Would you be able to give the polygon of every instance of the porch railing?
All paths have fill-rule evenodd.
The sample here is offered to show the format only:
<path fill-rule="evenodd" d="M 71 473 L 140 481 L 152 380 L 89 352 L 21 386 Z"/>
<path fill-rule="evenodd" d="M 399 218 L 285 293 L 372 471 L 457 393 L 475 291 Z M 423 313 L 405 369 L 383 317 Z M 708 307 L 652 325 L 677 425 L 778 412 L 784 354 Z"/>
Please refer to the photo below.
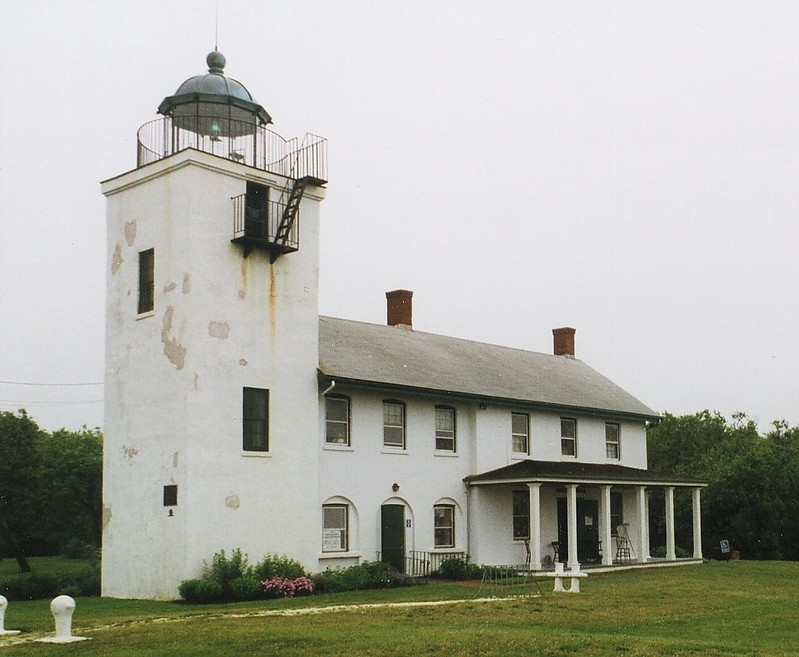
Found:
<path fill-rule="evenodd" d="M 420 551 L 409 551 L 405 557 L 405 574 L 414 577 L 427 577 L 439 570 L 442 562 L 446 559 L 453 557 L 462 559 L 466 559 L 467 555 L 466 552 L 455 552 L 443 553 Z M 376 552 L 376 560 L 381 562 L 382 558 L 381 552 Z"/>

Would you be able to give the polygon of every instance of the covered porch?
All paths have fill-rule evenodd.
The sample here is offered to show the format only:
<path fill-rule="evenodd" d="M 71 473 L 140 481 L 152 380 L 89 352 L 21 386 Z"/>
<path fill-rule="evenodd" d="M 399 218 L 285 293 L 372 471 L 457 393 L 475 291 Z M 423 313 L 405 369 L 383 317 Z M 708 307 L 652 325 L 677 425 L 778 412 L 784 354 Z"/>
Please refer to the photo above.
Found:
<path fill-rule="evenodd" d="M 469 494 L 468 551 L 473 562 L 484 564 L 524 564 L 531 572 L 551 570 L 556 562 L 564 562 L 569 569 L 576 567 L 609 570 L 613 569 L 686 563 L 702 560 L 701 527 L 701 490 L 706 484 L 698 480 L 612 464 L 534 461 L 527 459 L 502 468 L 464 478 Z M 649 495 L 652 490 L 662 490 L 664 500 L 665 550 L 656 559 L 651 555 L 650 538 Z M 684 504 L 689 496 L 692 521 L 691 544 L 678 547 L 675 523 L 675 491 L 688 491 L 678 499 Z"/>

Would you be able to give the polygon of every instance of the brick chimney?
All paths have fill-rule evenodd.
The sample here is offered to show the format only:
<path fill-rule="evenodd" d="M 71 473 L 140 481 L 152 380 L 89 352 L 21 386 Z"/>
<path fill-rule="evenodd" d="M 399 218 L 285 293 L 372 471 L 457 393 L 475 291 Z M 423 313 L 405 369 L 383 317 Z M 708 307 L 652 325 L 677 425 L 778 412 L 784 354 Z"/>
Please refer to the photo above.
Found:
<path fill-rule="evenodd" d="M 557 328 L 552 330 L 554 347 L 554 355 L 560 355 L 573 358 L 575 357 L 575 335 L 576 329 L 567 327 Z"/>
<path fill-rule="evenodd" d="M 397 290 L 386 292 L 387 306 L 387 324 L 391 326 L 404 325 L 402 326 L 412 327 L 412 291 L 399 289 Z"/>

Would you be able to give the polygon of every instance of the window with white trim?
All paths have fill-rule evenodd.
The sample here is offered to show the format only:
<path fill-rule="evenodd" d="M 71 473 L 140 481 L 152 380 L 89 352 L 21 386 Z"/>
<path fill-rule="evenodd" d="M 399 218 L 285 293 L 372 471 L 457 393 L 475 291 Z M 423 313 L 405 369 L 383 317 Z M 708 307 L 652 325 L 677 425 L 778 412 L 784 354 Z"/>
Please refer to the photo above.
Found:
<path fill-rule="evenodd" d="M 618 527 L 623 524 L 624 520 L 623 513 L 623 498 L 621 492 L 614 492 L 612 491 L 610 495 L 611 536 L 618 536 Z"/>
<path fill-rule="evenodd" d="M 323 506 L 323 524 L 322 547 L 322 552 L 346 552 L 349 548 L 349 519 L 348 506 L 344 504 L 330 504 Z"/>
<path fill-rule="evenodd" d="M 518 454 L 529 454 L 529 415 L 522 413 L 511 413 L 512 433 L 512 452 Z"/>
<path fill-rule="evenodd" d="M 155 287 L 154 272 L 154 248 L 139 252 L 139 275 L 138 298 L 138 314 L 150 312 L 154 310 L 154 291 Z"/>
<path fill-rule="evenodd" d="M 435 450 L 456 452 L 456 413 L 454 408 L 443 406 L 437 406 L 435 409 Z"/>
<path fill-rule="evenodd" d="M 576 456 L 576 420 L 572 418 L 561 418 L 561 454 L 564 456 Z"/>
<path fill-rule="evenodd" d="M 449 548 L 455 546 L 455 509 L 454 505 L 434 505 L 434 548 Z"/>
<path fill-rule="evenodd" d="M 405 449 L 405 404 L 401 401 L 387 400 L 383 402 L 383 443 L 385 447 Z"/>
<path fill-rule="evenodd" d="M 613 423 L 606 423 L 605 426 L 606 450 L 606 455 L 608 459 L 620 460 L 620 428 L 619 424 Z"/>
<path fill-rule="evenodd" d="M 328 396 L 325 399 L 326 423 L 326 443 L 336 445 L 350 445 L 350 401 L 348 397 Z"/>
<path fill-rule="evenodd" d="M 265 389 L 244 387 L 243 392 L 242 417 L 242 451 L 268 452 L 269 447 L 268 417 L 269 413 L 269 390 Z"/>
<path fill-rule="evenodd" d="M 530 539 L 530 503 L 529 490 L 514 490 L 512 493 L 512 513 L 513 539 Z"/>

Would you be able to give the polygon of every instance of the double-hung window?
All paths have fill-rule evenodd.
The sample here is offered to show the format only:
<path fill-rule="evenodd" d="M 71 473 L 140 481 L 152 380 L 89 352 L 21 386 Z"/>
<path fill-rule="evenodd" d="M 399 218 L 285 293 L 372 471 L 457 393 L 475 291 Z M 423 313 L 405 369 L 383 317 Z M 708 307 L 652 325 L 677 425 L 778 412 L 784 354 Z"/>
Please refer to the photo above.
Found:
<path fill-rule="evenodd" d="M 347 552 L 349 548 L 348 514 L 348 506 L 343 504 L 332 504 L 323 506 L 323 541 L 322 552 Z"/>
<path fill-rule="evenodd" d="M 268 417 L 269 413 L 269 390 L 265 389 L 244 387 L 243 391 L 242 420 L 242 451 L 268 452 L 269 447 Z"/>
<path fill-rule="evenodd" d="M 512 513 L 513 539 L 530 539 L 530 503 L 528 490 L 514 490 L 512 493 Z"/>
<path fill-rule="evenodd" d="M 606 453 L 608 459 L 620 460 L 620 429 L 619 424 L 613 423 L 605 423 Z"/>
<path fill-rule="evenodd" d="M 561 418 L 561 454 L 564 456 L 576 456 L 576 442 L 577 438 L 576 433 L 576 420 L 571 418 Z"/>
<path fill-rule="evenodd" d="M 610 497 L 611 534 L 613 536 L 617 536 L 619 526 L 623 524 L 624 520 L 623 515 L 623 502 L 622 493 L 618 492 L 611 492 Z"/>
<path fill-rule="evenodd" d="M 336 445 L 350 445 L 350 399 L 346 397 L 329 396 L 325 398 L 326 422 L 326 443 Z"/>
<path fill-rule="evenodd" d="M 154 310 L 154 291 L 155 287 L 154 270 L 155 263 L 154 256 L 154 248 L 139 252 L 139 274 L 138 307 L 137 312 L 140 314 L 150 312 Z"/>
<path fill-rule="evenodd" d="M 511 413 L 512 445 L 512 452 L 516 454 L 529 454 L 529 415 L 522 413 Z"/>
<path fill-rule="evenodd" d="M 435 410 L 435 450 L 456 452 L 456 416 L 454 408 L 442 406 L 437 406 Z"/>
<path fill-rule="evenodd" d="M 398 401 L 387 400 L 383 402 L 383 443 L 385 447 L 405 449 L 405 404 Z"/>
<path fill-rule="evenodd" d="M 455 546 L 455 513 L 453 505 L 434 505 L 434 548 L 449 548 Z"/>

